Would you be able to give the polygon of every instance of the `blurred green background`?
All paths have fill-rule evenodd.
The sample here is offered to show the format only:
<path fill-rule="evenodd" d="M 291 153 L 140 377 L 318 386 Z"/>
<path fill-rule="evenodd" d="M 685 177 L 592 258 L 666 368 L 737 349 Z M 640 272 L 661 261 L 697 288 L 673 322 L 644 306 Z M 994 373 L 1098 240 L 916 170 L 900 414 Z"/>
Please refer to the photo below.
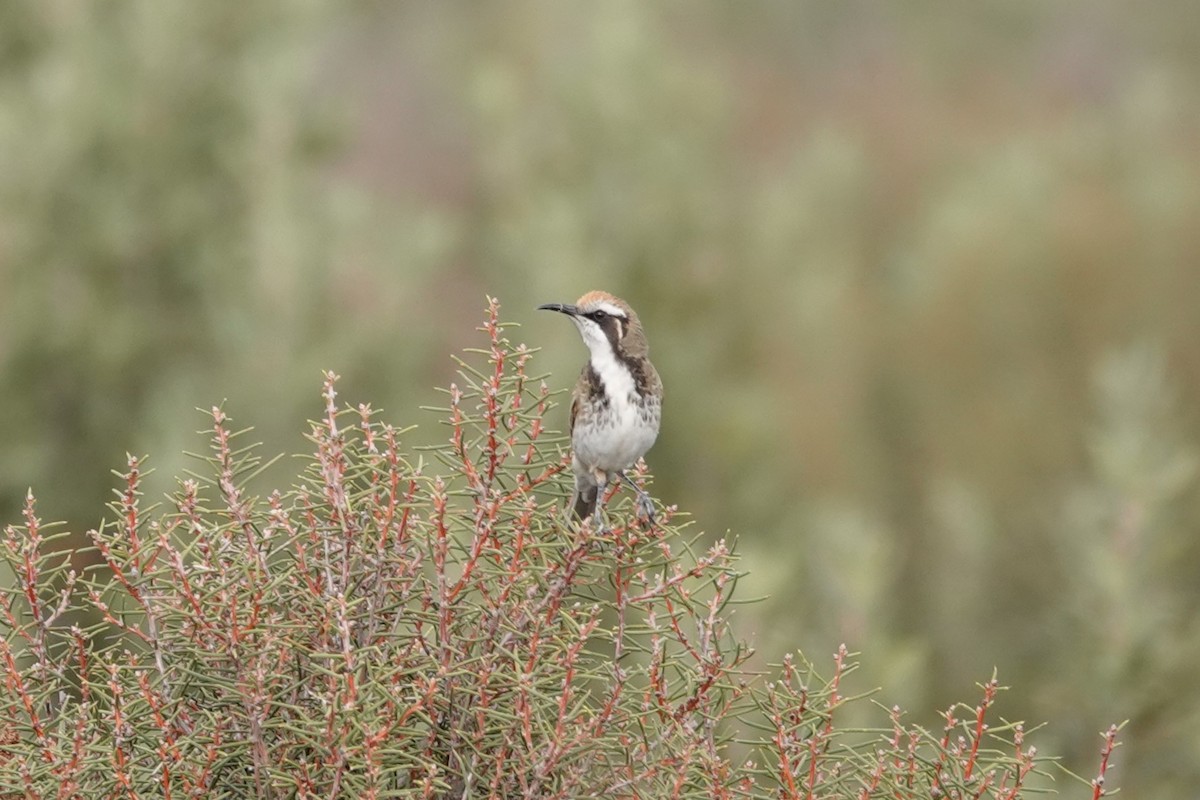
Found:
<path fill-rule="evenodd" d="M 1112 777 L 1134 796 L 1183 796 L 1200 782 L 1200 494 L 1197 490 L 1200 378 L 1200 4 L 1186 0 L 1144 6 L 1108 0 L 981 2 L 491 2 L 389 3 L 282 0 L 199 3 L 7 1 L 0 8 L 0 516 L 15 522 L 26 487 L 35 487 L 41 515 L 83 530 L 97 524 L 126 452 L 149 453 L 162 492 L 202 445 L 196 408 L 218 403 L 275 451 L 304 451 L 305 419 L 318 415 L 320 369 L 339 371 L 343 400 L 372 403 L 396 423 L 422 423 L 413 443 L 444 438 L 432 415 L 417 410 L 454 376 L 449 354 L 476 342 L 486 294 L 496 295 L 559 389 L 571 385 L 585 352 L 569 325 L 533 307 L 602 287 L 627 298 L 641 314 L 668 391 L 664 431 L 650 457 L 658 497 L 693 514 L 701 530 L 738 537 L 748 573 L 741 594 L 770 598 L 736 611 L 742 632 L 769 661 L 796 647 L 820 662 L 842 641 L 863 652 L 859 689 L 876 685 L 925 725 L 997 669 L 1007 692 L 999 713 L 1049 725 L 1035 742 L 1090 778 L 1106 725 L 1130 718 Z"/>

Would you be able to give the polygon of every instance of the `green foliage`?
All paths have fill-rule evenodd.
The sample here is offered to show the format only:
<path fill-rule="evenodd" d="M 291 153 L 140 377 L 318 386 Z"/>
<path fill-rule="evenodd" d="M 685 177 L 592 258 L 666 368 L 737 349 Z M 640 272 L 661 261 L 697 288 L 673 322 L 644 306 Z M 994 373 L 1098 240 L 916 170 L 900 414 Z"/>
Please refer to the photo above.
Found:
<path fill-rule="evenodd" d="M 561 516 L 564 453 L 544 421 L 551 397 L 545 383 L 527 374 L 531 351 L 508 342 L 493 302 L 483 329 L 489 345 L 460 364 L 460 380 L 447 391 L 449 439 L 430 451 L 437 469 L 403 450 L 403 431 L 377 421 L 370 407 L 338 408 L 334 374 L 325 377 L 323 414 L 309 433 L 314 451 L 294 489 L 256 497 L 247 486 L 264 467 L 221 408 L 213 408 L 206 469 L 182 481 L 165 506 L 144 507 L 142 459 L 131 457 L 109 522 L 89 533 L 105 567 L 79 576 L 53 547 L 28 498 L 23 526 L 7 526 L 0 547 L 15 583 L 1 595 L 0 791 L 7 797 L 637 797 L 1015 798 L 1024 796 L 1038 762 L 1021 725 L 986 723 L 999 687 L 989 680 L 979 705 L 948 708 L 942 736 L 905 723 L 898 707 L 879 731 L 850 728 L 843 721 L 846 705 L 865 700 L 843 694 L 855 666 L 842 646 L 827 680 L 806 661 L 786 656 L 775 680 L 765 683 L 746 663 L 752 653 L 730 630 L 738 565 L 724 540 L 700 550 L 671 507 L 660 509 L 661 524 L 640 528 L 628 499 L 609 503 L 610 530 L 568 527 Z M 67 621 L 85 607 L 103 620 L 85 628 Z"/>
<path fill-rule="evenodd" d="M 21 388 L 0 398 L 5 446 L 0 455 L 0 513 L 12 518 L 33 476 L 56 515 L 82 527 L 108 488 L 92 464 L 112 463 L 127 450 L 181 451 L 181 414 L 201 391 L 216 400 L 230 395 L 270 405 L 281 412 L 260 425 L 263 437 L 280 447 L 302 418 L 302 387 L 326 362 L 328 352 L 371 352 L 389 342 L 362 311 L 366 289 L 357 253 L 365 246 L 404 262 L 411 285 L 419 285 L 420 267 L 440 247 L 437 228 L 391 225 L 385 238 L 369 204 L 325 184 L 317 168 L 328 165 L 342 135 L 337 103 L 312 96 L 314 62 L 331 18 L 330 3 L 262 0 L 241 4 L 92 3 L 60 8 L 36 0 L 15 0 L 0 12 L 0 119 L 0 152 L 6 153 L 6 179 L 0 187 L 0 358 L 4 384 Z M 421 363 L 422 353 L 388 353 L 400 373 Z M 354 328 L 329 324 L 342 313 L 360 316 Z M 379 318 L 409 310 L 393 301 Z M 183 462 L 171 455 L 165 465 L 182 470 Z"/>

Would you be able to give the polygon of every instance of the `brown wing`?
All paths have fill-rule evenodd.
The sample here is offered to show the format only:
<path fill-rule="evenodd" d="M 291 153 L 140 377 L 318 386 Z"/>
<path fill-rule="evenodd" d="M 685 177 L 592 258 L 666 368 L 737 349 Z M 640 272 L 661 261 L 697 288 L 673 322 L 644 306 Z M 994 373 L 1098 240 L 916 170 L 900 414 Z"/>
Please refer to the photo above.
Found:
<path fill-rule="evenodd" d="M 570 409 L 569 418 L 568 434 L 573 437 L 573 433 L 580 403 L 580 397 L 576 393 L 572 401 Z"/>

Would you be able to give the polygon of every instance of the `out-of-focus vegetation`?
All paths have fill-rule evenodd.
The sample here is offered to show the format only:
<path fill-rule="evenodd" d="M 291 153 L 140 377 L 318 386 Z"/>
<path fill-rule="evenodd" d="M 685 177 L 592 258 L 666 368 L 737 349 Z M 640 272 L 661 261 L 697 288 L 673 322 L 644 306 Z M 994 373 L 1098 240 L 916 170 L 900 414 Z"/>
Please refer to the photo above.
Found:
<path fill-rule="evenodd" d="M 1114 779 L 1136 796 L 1169 796 L 1200 781 L 1200 494 L 1196 491 L 1200 346 L 1200 6 L 1177 0 L 1146 9 L 1110 0 L 971 4 L 834 2 L 381 4 L 250 0 L 238 4 L 68 3 L 15 0 L 0 11 L 0 512 L 15 520 L 27 485 L 37 487 L 42 515 L 89 528 L 127 451 L 150 454 L 162 477 L 180 472 L 198 406 L 222 400 L 276 451 L 300 448 L 287 434 L 316 409 L 311 390 L 324 366 L 403 424 L 452 372 L 447 354 L 469 340 L 485 293 L 499 296 L 561 388 L 570 385 L 584 353 L 569 329 L 531 309 L 600 286 L 627 297 L 643 316 L 668 393 L 663 435 L 650 456 L 658 495 L 692 513 L 705 530 L 738 535 L 753 592 L 771 600 L 738 613 L 763 652 L 831 652 L 840 640 L 865 653 L 863 671 L 906 708 L 942 707 L 996 666 L 1021 716 L 1054 722 L 1046 736 L 1076 769 L 1088 769 L 1113 714 L 1130 718 Z"/>

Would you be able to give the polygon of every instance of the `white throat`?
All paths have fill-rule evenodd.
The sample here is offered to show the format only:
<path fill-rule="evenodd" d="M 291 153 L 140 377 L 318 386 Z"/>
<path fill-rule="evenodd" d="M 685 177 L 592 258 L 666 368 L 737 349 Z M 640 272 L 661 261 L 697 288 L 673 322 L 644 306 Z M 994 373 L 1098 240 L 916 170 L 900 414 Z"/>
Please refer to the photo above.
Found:
<path fill-rule="evenodd" d="M 604 385 L 611 402 L 620 409 L 633 403 L 636 398 L 636 386 L 629 368 L 617 357 L 607 336 L 597 324 L 588 320 L 573 318 L 589 351 L 591 365 Z"/>
<path fill-rule="evenodd" d="M 606 338 L 595 345 L 589 341 L 590 359 L 591 365 L 603 384 L 610 401 L 619 412 L 631 406 L 637 398 L 635 381 L 629 367 L 616 356 Z"/>

